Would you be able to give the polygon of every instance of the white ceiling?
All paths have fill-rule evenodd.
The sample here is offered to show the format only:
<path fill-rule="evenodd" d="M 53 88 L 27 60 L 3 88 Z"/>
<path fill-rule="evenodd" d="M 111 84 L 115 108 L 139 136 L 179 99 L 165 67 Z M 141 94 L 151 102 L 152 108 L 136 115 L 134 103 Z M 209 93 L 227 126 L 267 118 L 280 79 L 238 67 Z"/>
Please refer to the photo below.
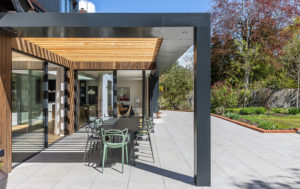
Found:
<path fill-rule="evenodd" d="M 118 70 L 117 73 L 117 79 L 128 80 L 142 80 L 142 71 L 140 70 Z M 105 73 L 103 72 L 110 73 L 114 73 L 111 71 L 79 71 L 79 75 L 90 76 L 96 78 L 98 77 L 99 73 Z M 146 70 L 146 77 L 150 77 L 149 76 L 151 72 L 150 70 Z"/>

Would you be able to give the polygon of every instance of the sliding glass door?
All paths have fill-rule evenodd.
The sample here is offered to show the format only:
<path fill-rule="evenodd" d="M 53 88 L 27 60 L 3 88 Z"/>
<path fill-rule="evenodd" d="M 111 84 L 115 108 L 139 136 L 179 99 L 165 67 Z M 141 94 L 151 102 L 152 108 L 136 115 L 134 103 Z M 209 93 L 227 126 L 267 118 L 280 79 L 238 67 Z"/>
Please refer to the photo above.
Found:
<path fill-rule="evenodd" d="M 79 114 L 79 126 L 85 125 L 83 124 L 94 119 L 97 117 L 113 117 L 113 71 L 79 71 L 78 73 L 79 87 L 79 97 L 80 101 Z"/>
<path fill-rule="evenodd" d="M 30 57 L 19 53 L 13 52 L 12 60 L 12 158 L 14 165 L 27 159 L 44 148 L 43 110 L 43 79 L 44 75 L 43 64 L 41 60 Z"/>
<path fill-rule="evenodd" d="M 42 60 L 13 51 L 12 54 L 12 156 L 13 166 L 24 161 L 44 149 L 49 144 L 53 143 L 65 135 L 65 119 L 66 115 L 65 102 L 66 98 L 65 87 L 65 79 L 66 75 L 64 67 L 50 63 L 46 63 Z M 46 91 L 48 94 L 48 99 L 44 99 Z M 48 123 L 46 120 L 44 115 L 48 115 Z M 43 111 L 48 109 L 48 113 Z M 45 86 L 48 86 L 48 92 L 47 89 Z"/>
<path fill-rule="evenodd" d="M 65 114 L 64 116 L 65 110 L 64 112 L 65 104 L 65 91 L 64 93 L 65 87 L 64 88 L 65 83 L 64 78 L 65 74 L 64 71 L 64 67 L 60 66 L 50 63 L 48 63 L 48 144 L 51 144 L 59 139 L 64 136 L 65 128 Z"/>

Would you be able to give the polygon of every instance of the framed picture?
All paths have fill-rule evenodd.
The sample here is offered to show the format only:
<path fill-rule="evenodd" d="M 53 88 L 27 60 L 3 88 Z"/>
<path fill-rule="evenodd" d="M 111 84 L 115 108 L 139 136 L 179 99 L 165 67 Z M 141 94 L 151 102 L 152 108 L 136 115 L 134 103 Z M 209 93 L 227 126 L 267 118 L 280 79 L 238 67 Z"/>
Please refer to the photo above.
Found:
<path fill-rule="evenodd" d="M 118 101 L 130 101 L 130 87 L 118 87 L 117 92 Z"/>

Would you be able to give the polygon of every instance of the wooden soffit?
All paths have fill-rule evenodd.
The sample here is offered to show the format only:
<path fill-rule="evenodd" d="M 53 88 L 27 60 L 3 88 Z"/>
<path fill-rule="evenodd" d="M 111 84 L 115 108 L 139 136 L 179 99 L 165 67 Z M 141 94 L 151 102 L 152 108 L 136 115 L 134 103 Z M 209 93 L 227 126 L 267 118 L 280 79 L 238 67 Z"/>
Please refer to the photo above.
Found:
<path fill-rule="evenodd" d="M 24 39 L 61 56 L 73 62 L 79 62 L 120 63 L 124 62 L 129 63 L 154 63 L 155 61 L 162 42 L 162 38 L 24 38 Z"/>

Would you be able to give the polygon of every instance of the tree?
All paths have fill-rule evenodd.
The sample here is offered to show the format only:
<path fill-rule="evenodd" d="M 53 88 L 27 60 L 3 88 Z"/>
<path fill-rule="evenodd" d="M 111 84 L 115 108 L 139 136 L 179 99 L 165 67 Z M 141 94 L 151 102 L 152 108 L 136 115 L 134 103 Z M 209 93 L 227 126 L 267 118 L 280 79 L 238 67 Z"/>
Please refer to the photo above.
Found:
<path fill-rule="evenodd" d="M 248 100 L 248 96 L 247 94 L 249 90 L 249 81 L 251 72 L 254 64 L 258 61 L 260 57 L 259 52 L 259 46 L 257 45 L 250 47 L 249 46 L 248 42 L 247 42 L 243 40 L 235 40 L 236 45 L 238 50 L 238 53 L 240 57 L 240 60 L 234 63 L 239 65 L 238 67 L 242 68 L 244 74 L 244 78 L 243 82 L 244 86 L 244 108 L 247 104 Z"/>
<path fill-rule="evenodd" d="M 263 64 L 269 64 L 276 65 L 276 59 L 280 56 L 282 47 L 284 47 L 290 39 L 292 34 L 292 30 L 285 28 L 292 23 L 295 17 L 299 15 L 300 4 L 300 0 L 213 0 L 212 13 L 212 57 L 213 73 L 218 73 L 217 69 L 221 70 L 225 67 L 223 66 L 228 64 L 228 60 L 235 61 L 240 58 L 238 54 L 238 50 L 233 40 L 245 41 L 248 48 L 253 49 L 258 44 L 260 45 L 259 52 L 262 56 L 260 62 Z M 235 70 L 227 70 L 230 72 L 234 74 Z"/>
<path fill-rule="evenodd" d="M 286 46 L 285 48 L 285 52 L 281 59 L 282 62 L 285 66 L 287 68 L 288 76 L 296 80 L 297 80 L 297 86 L 296 105 L 297 109 L 299 106 L 299 94 L 300 76 L 300 33 L 299 31 L 298 35 L 295 35 L 293 41 Z"/>
<path fill-rule="evenodd" d="M 223 81 L 230 76 L 231 65 L 231 61 L 233 60 L 236 53 L 236 47 L 233 40 L 225 41 L 225 42 L 221 40 L 217 34 L 213 34 L 211 40 L 211 85 L 212 85 L 219 81 Z"/>
<path fill-rule="evenodd" d="M 212 8 L 212 25 L 213 33 L 216 33 L 224 42 L 227 39 L 237 39 L 246 41 L 249 47 L 257 43 L 262 44 L 262 50 L 271 55 L 276 56 L 292 35 L 292 31 L 288 30 L 285 30 L 286 26 L 292 24 L 294 19 L 299 15 L 300 4 L 300 0 L 213 0 L 214 4 Z"/>
<path fill-rule="evenodd" d="M 179 106 L 185 102 L 186 102 L 187 95 L 193 90 L 193 71 L 189 69 L 180 66 L 177 61 L 169 70 L 160 77 L 160 84 L 164 89 L 162 93 L 162 97 L 163 97 L 167 104 L 167 107 L 175 109 L 179 109 Z"/>

